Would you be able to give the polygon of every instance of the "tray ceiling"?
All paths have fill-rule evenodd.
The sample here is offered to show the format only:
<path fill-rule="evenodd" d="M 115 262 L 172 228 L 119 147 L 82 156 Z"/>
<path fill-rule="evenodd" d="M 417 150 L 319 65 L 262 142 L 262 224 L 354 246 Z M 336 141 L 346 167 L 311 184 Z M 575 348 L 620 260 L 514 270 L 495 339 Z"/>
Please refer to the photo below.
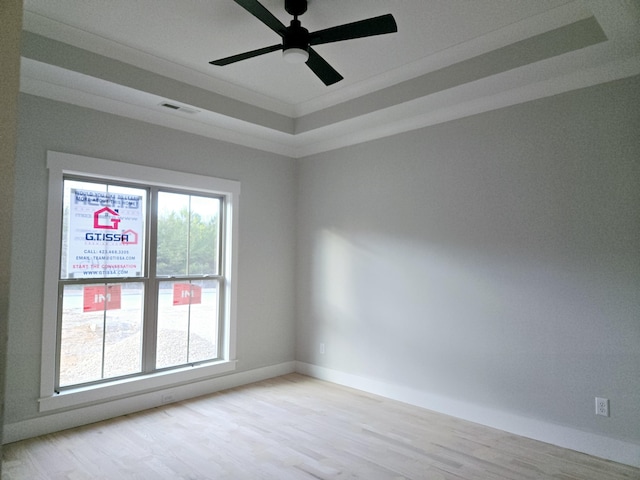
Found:
<path fill-rule="evenodd" d="M 232 0 L 109 0 L 25 0 L 22 78 L 22 91 L 290 156 L 299 157 L 528 100 L 640 73 L 640 10 L 633 0 L 421 0 L 311 0 L 301 22 L 311 31 L 391 12 L 398 23 L 398 33 L 317 46 L 316 50 L 344 76 L 344 80 L 326 88 L 305 65 L 289 65 L 275 52 L 225 67 L 208 65 L 210 60 L 277 43 L 279 37 Z M 262 0 L 263 4 L 286 25 L 290 19 L 281 0 Z M 167 102 L 183 109 L 161 107 Z"/>

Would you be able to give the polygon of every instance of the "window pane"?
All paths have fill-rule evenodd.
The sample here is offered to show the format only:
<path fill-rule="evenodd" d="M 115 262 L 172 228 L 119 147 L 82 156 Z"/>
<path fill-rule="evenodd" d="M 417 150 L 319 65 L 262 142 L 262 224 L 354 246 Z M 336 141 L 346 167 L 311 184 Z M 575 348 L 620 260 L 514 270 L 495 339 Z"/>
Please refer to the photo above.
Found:
<path fill-rule="evenodd" d="M 143 275 L 144 255 L 144 236 L 147 192 L 143 189 L 71 180 L 64 180 L 64 189 L 63 232 L 61 263 L 61 278 L 88 278 L 139 277 Z"/>
<path fill-rule="evenodd" d="M 190 236 L 189 275 L 212 274 L 218 274 L 218 222 L 220 206 L 220 200 L 215 198 L 191 196 Z"/>
<path fill-rule="evenodd" d="M 188 233 L 189 195 L 160 192 L 158 197 L 157 252 L 157 275 L 186 275 L 188 258 Z"/>
<path fill-rule="evenodd" d="M 202 281 L 160 282 L 158 301 L 158 325 L 156 363 L 156 368 L 163 368 L 214 359 L 218 357 L 218 284 L 217 280 Z"/>
<path fill-rule="evenodd" d="M 191 281 L 192 288 L 199 289 L 201 296 L 201 300 L 199 303 L 193 301 L 194 296 L 191 297 L 190 312 L 190 339 L 189 356 L 188 360 L 190 363 L 213 359 L 218 357 L 218 340 L 219 336 L 218 325 L 218 281 Z"/>
<path fill-rule="evenodd" d="M 142 283 L 101 283 L 85 285 L 65 285 L 63 291 L 63 307 L 61 327 L 60 362 L 60 374 L 59 383 L 61 387 L 141 372 L 141 337 L 144 288 Z"/>
<path fill-rule="evenodd" d="M 163 192 L 159 192 L 158 199 L 158 224 L 157 275 L 166 276 L 218 274 L 218 252 L 220 200 L 215 198 Z"/>

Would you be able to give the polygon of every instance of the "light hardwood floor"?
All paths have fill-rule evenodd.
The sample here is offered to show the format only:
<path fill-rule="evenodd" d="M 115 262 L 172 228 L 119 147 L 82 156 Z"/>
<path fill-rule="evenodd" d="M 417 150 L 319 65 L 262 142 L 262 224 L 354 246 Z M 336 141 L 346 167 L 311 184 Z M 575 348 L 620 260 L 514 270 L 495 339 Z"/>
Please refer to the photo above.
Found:
<path fill-rule="evenodd" d="M 428 479 L 483 480 L 528 479 L 595 480 L 640 479 L 640 470 L 517 436 L 394 401 L 296 374 L 286 376 L 79 428 L 5 445 L 3 455 L 3 476 L 5 480 L 80 479 L 227 479 L 232 480 L 255 479 L 283 480 L 292 479 Z"/>

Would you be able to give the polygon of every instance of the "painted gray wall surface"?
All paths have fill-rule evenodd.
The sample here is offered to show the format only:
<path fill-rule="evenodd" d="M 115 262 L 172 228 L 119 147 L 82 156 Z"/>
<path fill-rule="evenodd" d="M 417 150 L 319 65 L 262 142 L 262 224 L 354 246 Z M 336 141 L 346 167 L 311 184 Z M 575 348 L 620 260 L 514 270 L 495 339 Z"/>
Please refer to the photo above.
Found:
<path fill-rule="evenodd" d="M 296 164 L 292 159 L 172 130 L 166 128 L 22 94 L 20 100 L 11 286 L 6 407 L 5 422 L 12 423 L 37 416 L 37 400 L 39 393 L 40 360 L 47 190 L 46 150 L 51 150 L 241 181 L 239 239 L 237 372 L 294 360 L 294 304 L 295 192 Z"/>
<path fill-rule="evenodd" d="M 640 444 L 640 80 L 639 76 L 302 159 L 298 185 L 298 287 L 297 360 L 462 401 L 630 441 Z M 611 418 L 595 417 L 593 401 L 597 395 L 611 399 Z M 319 343 L 325 343 L 327 353 L 320 355 Z"/>
<path fill-rule="evenodd" d="M 0 432 L 3 426 L 4 408 L 4 393 L 8 323 L 9 295 L 10 290 L 11 240 L 12 232 L 11 219 L 14 190 L 14 169 L 16 152 L 17 100 L 19 88 L 20 56 L 19 57 L 22 19 L 22 0 L 0 1 L 0 71 L 0 204 L 3 210 L 3 223 L 0 229 Z M 0 443 L 0 459 L 2 459 L 2 447 Z M 1 477 L 2 461 L 0 460 L 0 477 Z"/>

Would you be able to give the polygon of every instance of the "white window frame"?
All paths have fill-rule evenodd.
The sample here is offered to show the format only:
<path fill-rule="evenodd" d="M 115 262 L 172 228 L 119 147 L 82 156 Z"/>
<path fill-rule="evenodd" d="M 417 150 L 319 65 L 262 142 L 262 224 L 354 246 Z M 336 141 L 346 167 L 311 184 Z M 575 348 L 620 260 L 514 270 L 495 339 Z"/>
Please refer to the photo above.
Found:
<path fill-rule="evenodd" d="M 235 370 L 236 362 L 236 333 L 238 214 L 240 182 L 231 180 L 162 169 L 58 152 L 47 151 L 47 166 L 49 173 L 43 315 L 41 373 L 39 408 L 41 412 L 99 403 L 151 391 L 203 380 Z M 95 384 L 66 389 L 59 393 L 55 392 L 57 336 L 58 288 L 58 281 L 61 251 L 63 180 L 65 175 L 77 175 L 112 181 L 134 182 L 143 185 L 177 188 L 223 196 L 225 229 L 224 262 L 227 267 L 224 273 L 224 308 L 220 320 L 223 331 L 221 358 L 215 361 Z"/>

